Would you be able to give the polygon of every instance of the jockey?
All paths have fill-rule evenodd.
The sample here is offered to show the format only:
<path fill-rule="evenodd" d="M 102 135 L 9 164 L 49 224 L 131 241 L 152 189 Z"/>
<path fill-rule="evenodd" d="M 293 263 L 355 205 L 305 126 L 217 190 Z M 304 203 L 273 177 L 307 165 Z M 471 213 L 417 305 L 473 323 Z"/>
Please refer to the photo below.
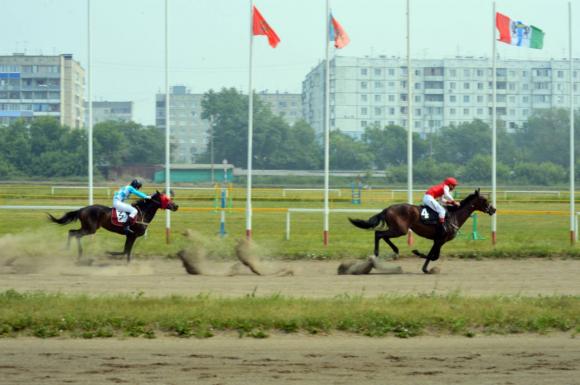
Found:
<path fill-rule="evenodd" d="M 446 209 L 436 200 L 440 198 L 444 203 L 459 206 L 459 202 L 455 201 L 450 192 L 454 190 L 458 183 L 456 179 L 452 177 L 448 177 L 441 183 L 433 186 L 429 188 L 423 198 L 423 204 L 432 209 L 438 213 L 440 226 L 442 230 L 445 222 Z"/>
<path fill-rule="evenodd" d="M 129 213 L 129 219 L 123 228 L 126 234 L 134 232 L 129 228 L 135 221 L 138 211 L 136 208 L 131 205 L 123 202 L 132 194 L 134 194 L 141 198 L 148 199 L 152 198 L 150 196 L 138 191 L 142 187 L 142 183 L 138 179 L 134 179 L 129 185 L 121 187 L 114 195 L 113 200 L 113 207 L 120 211 Z"/>

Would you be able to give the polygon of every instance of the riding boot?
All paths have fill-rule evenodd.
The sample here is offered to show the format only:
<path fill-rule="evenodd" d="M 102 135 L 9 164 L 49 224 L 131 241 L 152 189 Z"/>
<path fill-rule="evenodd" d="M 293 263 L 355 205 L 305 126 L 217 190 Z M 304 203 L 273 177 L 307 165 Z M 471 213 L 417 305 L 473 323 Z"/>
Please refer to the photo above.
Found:
<path fill-rule="evenodd" d="M 133 233 L 133 230 L 129 227 L 131 227 L 131 223 L 126 223 L 124 227 L 124 233 L 128 235 L 129 234 Z"/>
<path fill-rule="evenodd" d="M 445 220 L 443 219 L 442 221 L 441 219 L 437 225 L 436 236 L 438 238 L 443 238 L 446 232 Z"/>
<path fill-rule="evenodd" d="M 136 221 L 136 218 L 128 217 L 126 224 L 125 222 L 124 230 L 125 234 L 130 234 L 135 232 L 131 229 L 131 227 Z"/>

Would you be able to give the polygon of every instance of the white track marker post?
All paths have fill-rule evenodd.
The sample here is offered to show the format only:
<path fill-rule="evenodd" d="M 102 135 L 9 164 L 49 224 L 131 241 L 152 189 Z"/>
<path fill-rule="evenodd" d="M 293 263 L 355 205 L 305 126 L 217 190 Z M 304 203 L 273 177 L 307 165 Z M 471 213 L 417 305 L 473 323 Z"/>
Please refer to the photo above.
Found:
<path fill-rule="evenodd" d="M 573 246 L 576 238 L 575 231 L 576 231 L 575 226 L 575 151 L 574 120 L 574 98 L 573 75 L 573 57 L 572 52 L 573 48 L 572 41 L 572 9 L 571 2 L 568 2 L 569 24 L 569 84 L 570 106 L 570 183 L 570 241 Z"/>
<path fill-rule="evenodd" d="M 93 123 L 92 88 L 92 47 L 91 40 L 92 42 L 91 33 L 91 0 L 87 0 L 87 79 L 88 113 L 88 125 L 87 129 L 88 143 L 88 201 L 89 205 L 93 205 L 94 201 L 93 180 Z"/>
<path fill-rule="evenodd" d="M 246 239 L 251 241 L 252 237 L 252 182 L 253 132 L 253 27 L 254 7 L 253 0 L 250 0 L 249 29 L 249 62 L 248 97 L 248 127 L 247 150 L 247 176 L 246 199 Z"/>
<path fill-rule="evenodd" d="M 410 29 L 410 0 L 406 0 L 406 21 L 407 37 L 406 41 L 407 59 L 407 132 L 407 161 L 408 167 L 407 174 L 408 184 L 407 191 L 409 204 L 413 204 L 413 153 L 412 149 L 413 143 L 413 115 L 412 110 L 413 106 L 412 99 L 413 99 L 412 92 L 412 81 L 411 54 L 410 50 L 411 46 Z M 407 239 L 409 247 L 413 245 L 413 235 L 411 230 L 409 230 Z"/>
<path fill-rule="evenodd" d="M 171 172 L 170 167 L 170 104 L 169 81 L 169 60 L 168 58 L 169 54 L 168 41 L 169 43 L 168 32 L 168 0 L 165 0 L 165 79 L 165 193 L 170 195 L 170 176 Z M 170 239 L 171 219 L 170 210 L 166 210 L 166 243 L 170 244 Z"/>
<path fill-rule="evenodd" d="M 496 18 L 496 3 L 494 0 L 492 8 L 492 176 L 492 205 L 497 209 L 496 188 L 496 138 L 497 128 L 496 105 L 497 82 L 496 65 Z M 494 214 L 491 219 L 492 244 L 496 246 L 497 218 L 497 214 Z"/>
<path fill-rule="evenodd" d="M 329 147 L 330 115 L 329 111 L 330 105 L 330 76 L 329 72 L 330 68 L 329 62 L 330 56 L 330 15 L 329 0 L 325 0 L 326 8 L 325 14 L 326 18 L 325 45 L 325 96 L 324 119 L 324 201 L 323 236 L 323 242 L 324 246 L 327 246 L 329 241 L 329 160 Z"/>

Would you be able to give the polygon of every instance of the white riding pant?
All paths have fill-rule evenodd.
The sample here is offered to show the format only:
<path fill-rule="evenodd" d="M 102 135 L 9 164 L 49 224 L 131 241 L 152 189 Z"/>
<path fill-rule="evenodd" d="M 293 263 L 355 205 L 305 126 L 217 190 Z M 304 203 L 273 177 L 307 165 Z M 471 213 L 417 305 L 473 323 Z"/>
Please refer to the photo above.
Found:
<path fill-rule="evenodd" d="M 138 212 L 138 210 L 134 207 L 130 205 L 119 200 L 115 199 L 113 202 L 113 207 L 117 209 L 118 210 L 129 213 L 129 217 L 133 219 L 137 216 Z"/>
<path fill-rule="evenodd" d="M 425 194 L 423 198 L 423 203 L 426 207 L 427 206 L 437 212 L 440 219 L 443 218 L 444 220 L 446 213 L 446 211 L 440 203 L 432 196 L 428 194 Z"/>

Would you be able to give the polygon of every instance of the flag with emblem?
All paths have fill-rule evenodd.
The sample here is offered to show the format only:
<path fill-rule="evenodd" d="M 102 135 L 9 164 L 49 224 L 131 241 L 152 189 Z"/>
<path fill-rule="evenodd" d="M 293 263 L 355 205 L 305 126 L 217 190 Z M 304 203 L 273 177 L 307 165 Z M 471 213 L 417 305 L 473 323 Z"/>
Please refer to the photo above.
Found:
<path fill-rule="evenodd" d="M 280 41 L 280 39 L 276 33 L 269 25 L 261 14 L 255 6 L 253 8 L 253 35 L 263 35 L 267 36 L 269 44 L 274 49 Z"/>
<path fill-rule="evenodd" d="M 532 25 L 527 25 L 520 21 L 512 19 L 498 12 L 496 14 L 496 27 L 500 35 L 498 40 L 504 43 L 520 47 L 525 47 L 537 49 L 543 49 L 544 32 L 540 29 Z"/>

